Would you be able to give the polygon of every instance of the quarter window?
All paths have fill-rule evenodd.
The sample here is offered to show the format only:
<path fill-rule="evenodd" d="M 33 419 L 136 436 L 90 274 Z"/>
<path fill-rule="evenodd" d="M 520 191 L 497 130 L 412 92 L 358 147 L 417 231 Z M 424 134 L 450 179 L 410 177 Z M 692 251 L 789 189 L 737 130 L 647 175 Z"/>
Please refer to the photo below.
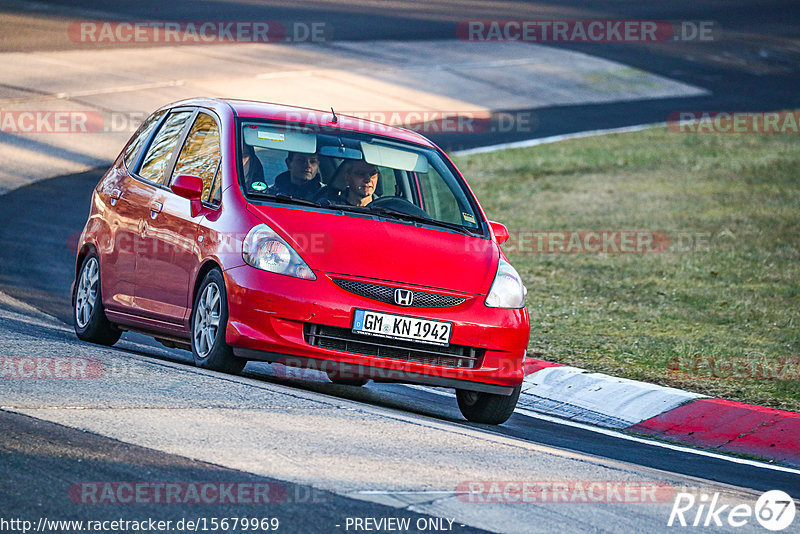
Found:
<path fill-rule="evenodd" d="M 199 112 L 182 148 L 173 173 L 173 177 L 183 174 L 197 176 L 203 180 L 203 189 L 202 198 L 207 201 L 214 201 L 219 194 L 219 184 L 214 183 L 221 157 L 219 129 L 215 120 L 207 113 Z"/>
<path fill-rule="evenodd" d="M 159 184 L 166 184 L 164 173 L 187 119 L 192 115 L 191 111 L 172 112 L 166 120 L 153 141 L 146 155 L 139 173 L 141 177 Z"/>
<path fill-rule="evenodd" d="M 124 161 L 125 165 L 129 168 L 133 166 L 142 147 L 150 135 L 160 119 L 162 118 L 166 111 L 162 110 L 155 113 L 145 120 L 143 124 L 138 129 L 132 141 L 125 150 Z"/>

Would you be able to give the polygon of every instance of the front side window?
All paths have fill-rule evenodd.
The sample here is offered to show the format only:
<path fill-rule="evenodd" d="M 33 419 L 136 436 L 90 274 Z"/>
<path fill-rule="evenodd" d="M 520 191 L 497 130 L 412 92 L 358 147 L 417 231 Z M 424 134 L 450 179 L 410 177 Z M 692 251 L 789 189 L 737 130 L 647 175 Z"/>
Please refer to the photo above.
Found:
<path fill-rule="evenodd" d="M 435 168 L 430 166 L 427 173 L 418 174 L 419 182 L 425 209 L 436 218 L 440 220 L 458 224 L 466 217 L 471 221 L 474 215 L 463 213 L 459 206 L 466 204 L 466 198 L 457 198 L 464 194 L 448 184 L 445 178 L 440 175 Z"/>
<path fill-rule="evenodd" d="M 326 209 L 367 212 L 390 219 L 399 219 L 461 230 L 467 233 L 484 235 L 483 224 L 474 200 L 460 177 L 451 168 L 437 150 L 372 135 L 352 132 L 330 131 L 320 132 L 300 127 L 287 127 L 266 122 L 244 121 L 241 126 L 237 157 L 240 188 L 248 199 L 256 201 L 270 200 L 294 202 Z"/>
<path fill-rule="evenodd" d="M 199 112 L 182 148 L 173 172 L 173 176 L 186 175 L 199 176 L 203 182 L 202 200 L 213 201 L 212 192 L 219 190 L 218 183 L 215 188 L 214 182 L 221 158 L 219 129 L 215 120 L 207 113 Z"/>
<path fill-rule="evenodd" d="M 153 114 L 147 119 L 142 124 L 134 135 L 131 142 L 125 150 L 124 161 L 125 165 L 130 168 L 134 165 L 137 158 L 142 147 L 146 142 L 153 130 L 165 113 L 164 109 Z"/>
<path fill-rule="evenodd" d="M 153 140 L 145 157 L 140 170 L 138 174 L 143 178 L 159 184 L 166 184 L 166 179 L 164 174 L 172 154 L 184 127 L 185 123 L 192 114 L 192 111 L 171 112 Z"/>

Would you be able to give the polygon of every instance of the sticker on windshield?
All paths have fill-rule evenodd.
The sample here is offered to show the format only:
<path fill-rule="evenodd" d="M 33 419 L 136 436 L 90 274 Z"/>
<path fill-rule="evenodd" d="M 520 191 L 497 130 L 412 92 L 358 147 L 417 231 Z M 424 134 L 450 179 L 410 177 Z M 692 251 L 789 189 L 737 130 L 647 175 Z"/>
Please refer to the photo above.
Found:
<path fill-rule="evenodd" d="M 257 191 L 263 191 L 267 189 L 267 185 L 265 182 L 257 181 L 252 183 L 252 189 L 253 189 Z"/>
<path fill-rule="evenodd" d="M 257 131 L 258 139 L 273 141 L 285 142 L 285 138 L 284 134 L 280 133 L 271 132 L 265 131 Z"/>
<path fill-rule="evenodd" d="M 476 220 L 475 220 L 474 216 L 468 213 L 462 212 L 462 215 L 465 221 L 470 223 L 475 224 Z"/>

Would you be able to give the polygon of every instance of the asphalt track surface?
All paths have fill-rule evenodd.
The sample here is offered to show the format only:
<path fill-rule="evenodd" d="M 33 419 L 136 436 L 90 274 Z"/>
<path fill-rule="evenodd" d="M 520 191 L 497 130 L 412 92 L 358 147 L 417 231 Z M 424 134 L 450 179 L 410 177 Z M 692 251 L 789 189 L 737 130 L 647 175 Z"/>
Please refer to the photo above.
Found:
<path fill-rule="evenodd" d="M 800 107 L 798 51 L 785 43 L 799 34 L 797 2 L 730 2 L 722 9 L 717 2 L 592 3 L 589 10 L 582 2 L 475 4 L 454 16 L 444 3 L 428 3 L 429 15 L 421 18 L 409 9 L 370 3 L 347 7 L 332 3 L 298 3 L 291 7 L 265 9 L 249 2 L 167 3 L 116 1 L 113 11 L 139 19 L 178 20 L 326 20 L 336 29 L 336 39 L 433 39 L 454 34 L 456 21 L 469 18 L 539 18 L 536 13 L 547 13 L 547 18 L 637 18 L 675 20 L 714 20 L 738 38 L 727 43 L 729 50 L 692 50 L 690 46 L 563 45 L 711 90 L 709 97 L 534 109 L 538 122 L 535 137 L 661 121 L 675 109 L 762 110 Z M 309 495 L 309 486 L 265 477 L 135 445 L 18 414 L 0 410 L 0 499 L 5 517 L 85 518 L 87 511 L 64 497 L 72 483 L 90 480 L 280 482 L 289 495 Z M 517 414 L 499 428 L 464 423 L 453 399 L 401 385 L 371 384 L 363 389 L 340 387 L 322 381 L 281 378 L 262 365 L 248 367 L 243 378 L 208 375 L 208 381 L 252 380 L 268 388 L 290 388 L 316 397 L 405 413 L 411 417 L 460 426 L 490 436 L 500 436 L 590 457 L 599 464 L 623 465 L 634 473 L 666 473 L 702 488 L 734 487 L 756 492 L 780 488 L 797 497 L 800 481 L 798 475 L 639 443 Z M 0 291 L 70 324 L 69 287 L 74 267 L 74 243 L 88 213 L 90 193 L 103 171 L 99 170 L 44 180 L 3 195 L 0 223 Z M 395 508 L 321 491 L 310 509 L 308 500 L 282 503 L 278 510 L 286 532 L 329 532 L 345 517 L 362 516 L 383 517 L 399 515 Z M 29 31 L 1 38 L 2 50 L 49 50 L 48 25 L 59 18 L 58 5 L 103 10 L 104 3 L 79 1 L 55 2 L 37 12 L 8 3 L 2 10 L 33 21 Z M 13 341 L 17 354 L 44 355 L 30 339 L 61 344 L 81 354 L 92 355 L 95 347 L 77 342 L 67 329 L 33 326 L 11 314 L 4 317 L 1 338 Z M 127 334 L 120 346 L 107 350 L 119 357 L 131 356 L 188 368 L 188 352 L 166 349 L 144 337 Z M 108 507 L 91 509 L 92 519 L 153 515 L 162 520 L 187 516 L 186 509 L 142 505 L 132 508 Z M 519 134 L 491 135 L 463 138 L 443 136 L 433 139 L 448 148 L 458 148 L 518 140 Z M 221 506 L 202 509 L 203 516 L 252 515 L 250 510 Z M 614 531 L 627 526 L 622 519 L 606 518 L 604 523 L 587 523 L 584 527 Z M 550 516 L 543 523 L 553 531 L 562 525 Z M 3 407 L 14 396 L 8 388 Z M 404 517 L 422 517 L 404 509 Z M 505 531 L 500 522 L 490 530 Z M 762 41 L 746 37 L 760 34 Z"/>

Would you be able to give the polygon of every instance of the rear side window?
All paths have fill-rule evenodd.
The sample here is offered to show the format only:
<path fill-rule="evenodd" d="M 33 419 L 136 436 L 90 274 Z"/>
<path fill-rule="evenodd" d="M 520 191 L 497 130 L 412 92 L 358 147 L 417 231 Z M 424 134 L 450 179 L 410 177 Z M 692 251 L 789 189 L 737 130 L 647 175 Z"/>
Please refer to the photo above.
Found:
<path fill-rule="evenodd" d="M 125 151 L 124 160 L 125 165 L 130 168 L 134 165 L 137 158 L 142 147 L 152 132 L 155 127 L 166 112 L 166 110 L 161 110 L 152 115 L 144 121 L 135 134 L 133 140 L 128 146 Z"/>
<path fill-rule="evenodd" d="M 214 196 L 218 196 L 219 186 L 214 184 L 221 158 L 219 129 L 215 120 L 207 113 L 199 112 L 182 148 L 173 172 L 174 177 L 182 174 L 198 176 L 203 180 L 203 188 L 202 199 L 208 201 L 214 201 Z"/>
<path fill-rule="evenodd" d="M 166 184 L 164 173 L 187 119 L 192 115 L 193 111 L 178 111 L 169 115 L 151 144 L 140 169 L 139 174 L 142 178 L 161 184 Z"/>

